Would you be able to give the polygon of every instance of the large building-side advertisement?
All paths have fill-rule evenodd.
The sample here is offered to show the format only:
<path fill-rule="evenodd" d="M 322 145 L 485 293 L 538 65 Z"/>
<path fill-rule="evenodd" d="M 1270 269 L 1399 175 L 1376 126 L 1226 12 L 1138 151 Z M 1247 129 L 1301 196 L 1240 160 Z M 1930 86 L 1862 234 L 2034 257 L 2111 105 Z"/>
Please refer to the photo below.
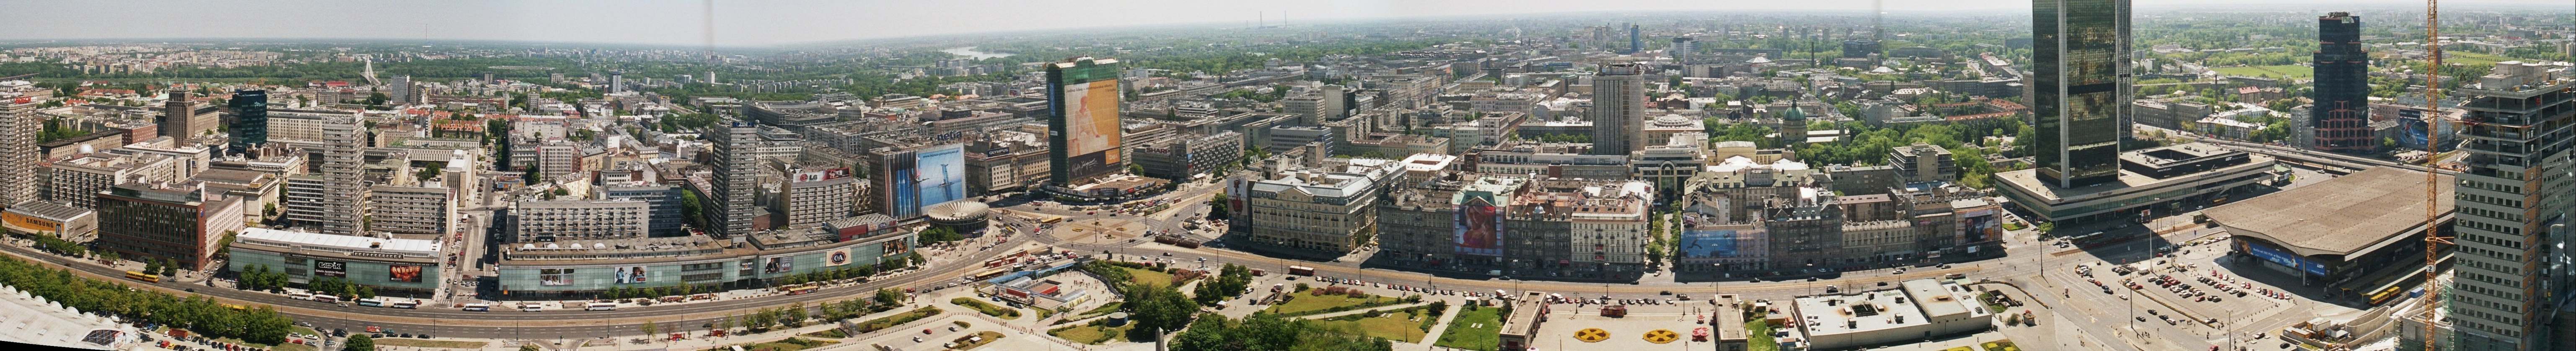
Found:
<path fill-rule="evenodd" d="M 964 198 L 965 188 L 965 168 L 962 145 L 950 145 L 919 151 L 914 170 L 915 195 L 919 199 L 916 206 L 923 207 L 944 203 Z"/>
<path fill-rule="evenodd" d="M 421 282 L 421 274 L 423 267 L 415 265 L 388 265 L 388 281 L 393 282 L 416 283 Z"/>
<path fill-rule="evenodd" d="M 921 216 L 920 207 L 917 200 L 918 194 L 917 160 L 912 154 L 893 156 L 888 160 L 886 178 L 890 196 L 889 210 L 885 211 L 898 219 L 907 219 Z"/>
<path fill-rule="evenodd" d="M 539 284 L 543 286 L 565 286 L 572 285 L 575 269 L 539 269 Z"/>
<path fill-rule="evenodd" d="M 2239 242 L 2239 249 L 2245 251 L 2262 260 L 2284 267 L 2292 267 L 2306 272 L 2311 275 L 2320 276 L 2330 275 L 2323 264 L 2310 260 L 2298 255 L 2272 248 L 2266 245 Z"/>
<path fill-rule="evenodd" d="M 41 235 L 57 235 L 61 228 L 61 223 L 55 221 L 24 215 L 14 212 L 0 212 L 0 227 L 4 227 L 8 231 Z"/>
<path fill-rule="evenodd" d="M 313 262 L 314 266 L 313 271 L 316 276 L 333 277 L 338 277 L 345 278 L 347 270 L 347 263 L 343 261 L 315 260 Z"/>
<path fill-rule="evenodd" d="M 643 266 L 630 266 L 626 267 L 617 267 L 614 271 L 614 283 L 625 284 L 643 283 L 648 281 L 646 271 Z"/>
<path fill-rule="evenodd" d="M 1695 229 L 1685 231 L 1682 236 L 1680 249 L 1685 258 L 1732 258 L 1743 255 L 1742 249 L 1751 245 L 1741 245 L 1742 241 L 1750 238 L 1749 234 L 1738 230 Z"/>
<path fill-rule="evenodd" d="M 1456 254 L 1468 255 L 1501 256 L 1501 239 L 1500 234 L 1502 217 L 1498 207 L 1480 202 L 1474 202 L 1460 206 L 1454 218 Z"/>
<path fill-rule="evenodd" d="M 767 259 L 764 268 L 764 273 L 779 273 L 788 272 L 793 270 L 792 263 L 792 259 L 788 257 L 772 257 Z"/>
<path fill-rule="evenodd" d="M 1064 121 L 1065 130 L 1055 131 L 1063 134 L 1067 150 L 1068 183 L 1078 183 L 1117 172 L 1121 161 L 1119 153 L 1123 136 L 1118 113 L 1119 97 L 1118 81 L 1114 79 L 1104 79 L 1096 81 L 1066 82 L 1062 88 Z"/>
<path fill-rule="evenodd" d="M 1964 244 L 1983 242 L 1999 238 L 2001 217 L 1993 210 L 1967 211 L 1960 216 L 1961 222 L 1958 227 L 1960 231 L 1959 242 Z"/>
<path fill-rule="evenodd" d="M 845 265 L 853 261 L 853 248 L 834 249 L 827 254 L 825 262 L 826 266 L 840 266 Z"/>

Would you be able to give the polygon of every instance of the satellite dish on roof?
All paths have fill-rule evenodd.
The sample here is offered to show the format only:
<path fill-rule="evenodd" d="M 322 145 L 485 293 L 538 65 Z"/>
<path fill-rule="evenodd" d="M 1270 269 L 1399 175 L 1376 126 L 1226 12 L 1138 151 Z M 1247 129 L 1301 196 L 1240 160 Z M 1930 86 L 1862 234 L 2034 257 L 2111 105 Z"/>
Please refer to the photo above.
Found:
<path fill-rule="evenodd" d="M 549 243 L 545 245 L 545 248 L 553 249 L 554 248 L 560 248 L 559 244 L 553 243 Z"/>
<path fill-rule="evenodd" d="M 535 244 L 523 244 L 521 248 L 524 249 L 531 249 L 535 248 Z"/>

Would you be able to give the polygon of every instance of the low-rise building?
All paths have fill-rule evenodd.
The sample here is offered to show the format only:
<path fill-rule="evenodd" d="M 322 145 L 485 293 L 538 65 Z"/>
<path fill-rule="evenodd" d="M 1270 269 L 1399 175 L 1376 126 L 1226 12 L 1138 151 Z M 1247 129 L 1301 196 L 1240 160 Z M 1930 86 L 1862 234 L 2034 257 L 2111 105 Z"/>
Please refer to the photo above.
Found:
<path fill-rule="evenodd" d="M 95 209 L 97 194 L 117 184 L 144 182 L 177 181 L 178 167 L 175 158 L 156 154 L 141 154 L 127 155 L 95 153 L 54 163 L 46 167 L 48 199 L 82 209 Z"/>
<path fill-rule="evenodd" d="M 256 267 L 272 272 L 283 272 L 291 283 L 309 284 L 327 277 L 353 284 L 373 287 L 380 292 L 424 295 L 433 291 L 444 282 L 440 265 L 442 245 L 437 241 L 414 239 L 394 239 L 276 230 L 264 228 L 247 228 L 240 233 L 228 251 L 227 269 L 237 272 L 248 272 Z"/>
<path fill-rule="evenodd" d="M 648 233 L 651 203 L 634 200 L 524 200 L 512 204 L 505 217 L 506 229 L 513 241 L 522 243 L 579 240 L 611 240 L 644 238 Z"/>
<path fill-rule="evenodd" d="M 1889 154 L 1888 164 L 1894 166 L 1896 172 L 1905 182 L 1954 181 L 1958 178 L 1959 168 L 1950 151 L 1940 146 L 1923 143 L 1914 143 L 1909 146 L 1895 147 Z"/>
<path fill-rule="evenodd" d="M 2035 169 L 1996 173 L 1998 188 L 2016 206 L 2044 221 L 2088 221 L 2136 214 L 2143 209 L 2158 209 L 2155 213 L 2180 213 L 2167 205 L 2207 202 L 2229 196 L 2238 189 L 2267 179 L 2276 161 L 2273 157 L 2198 143 L 2189 143 L 2124 152 L 2119 155 L 2121 168 L 2116 181 L 2071 188 L 2064 188 L 2038 180 Z"/>
<path fill-rule="evenodd" d="M 1240 204 L 1234 208 L 1232 224 L 1240 240 L 1290 252 L 1336 256 L 1348 253 L 1363 244 L 1368 230 L 1377 226 L 1375 204 L 1381 193 L 1403 174 L 1402 164 L 1389 160 L 1352 160 L 1341 166 L 1325 167 L 1317 156 L 1306 167 L 1268 174 L 1239 172 L 1228 181 L 1228 197 Z"/>
<path fill-rule="evenodd" d="M 1974 300 L 1975 292 L 1961 285 L 1929 279 L 1903 281 L 1897 289 L 1867 291 L 1799 297 L 1795 300 L 1789 326 L 1808 341 L 1801 349 L 1843 349 L 1920 340 L 1929 338 L 1987 330 L 1992 327 L 1993 312 Z"/>
<path fill-rule="evenodd" d="M 8 207 L 4 212 L 0 212 L 0 227 L 17 234 L 50 236 L 72 242 L 91 242 L 96 236 L 97 219 L 94 211 L 51 202 L 39 201 L 31 201 Z"/>

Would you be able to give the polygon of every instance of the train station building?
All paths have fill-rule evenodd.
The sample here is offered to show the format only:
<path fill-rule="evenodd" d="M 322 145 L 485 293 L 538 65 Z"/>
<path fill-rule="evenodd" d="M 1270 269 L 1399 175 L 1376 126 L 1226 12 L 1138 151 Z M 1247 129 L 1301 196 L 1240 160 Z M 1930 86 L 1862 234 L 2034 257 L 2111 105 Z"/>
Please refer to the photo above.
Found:
<path fill-rule="evenodd" d="M 2036 169 L 1996 173 L 1998 188 L 2013 205 L 2031 218 L 2053 222 L 2084 222 L 2104 220 L 2152 210 L 2156 213 L 2174 213 L 2183 204 L 2217 202 L 2243 186 L 2255 184 L 2267 178 L 2277 161 L 2273 157 L 2228 149 L 2206 143 L 2187 143 L 2120 153 L 2117 180 L 2067 189 L 2041 180 Z"/>
<path fill-rule="evenodd" d="M 2425 173 L 2401 168 L 2379 167 L 2305 186 L 2207 209 L 2204 213 L 2212 224 L 2233 234 L 2230 259 L 2241 260 L 2299 278 L 2307 286 L 2325 286 L 2353 294 L 2396 294 L 2395 287 L 2410 279 L 2419 279 L 2424 255 L 2421 233 L 2426 225 Z M 2452 175 L 2440 175 L 2436 181 L 2437 228 L 2446 227 L 2454 217 Z"/>

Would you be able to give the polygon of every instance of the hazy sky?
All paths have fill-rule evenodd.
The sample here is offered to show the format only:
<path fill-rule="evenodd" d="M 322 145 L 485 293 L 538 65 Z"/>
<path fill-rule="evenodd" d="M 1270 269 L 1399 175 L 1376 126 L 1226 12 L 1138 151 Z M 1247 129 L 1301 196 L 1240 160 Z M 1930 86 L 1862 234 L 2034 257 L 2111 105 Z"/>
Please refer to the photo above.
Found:
<path fill-rule="evenodd" d="M 0 31 L 0 40 L 146 38 L 412 38 L 694 45 L 702 43 L 703 1 L 626 1 L 384 1 L 362 0 L 208 1 L 54 1 L 0 0 L 9 10 L 10 30 Z M 940 0 L 756 1 L 722 0 L 714 2 L 715 42 L 725 46 L 758 46 L 840 40 L 1043 29 L 1190 23 L 1247 23 L 1265 11 L 1273 21 L 1284 14 L 1288 21 L 1601 11 L 1830 10 L 1867 12 L 1870 0 L 1057 0 Z M 1890 12 L 1952 10 L 2027 11 L 2028 0 L 1890 0 Z M 2267 6 L 2246 6 L 2247 0 L 2136 0 L 2141 8 L 2223 5 L 2238 9 L 2261 10 Z M 2421 1 L 2351 0 L 2332 7 L 2420 6 Z M 2316 10 L 2328 7 L 2319 0 L 2252 0 L 2261 3 L 2295 3 L 2279 10 Z M 2571 0 L 2482 0 L 2488 4 L 2564 4 Z"/>

